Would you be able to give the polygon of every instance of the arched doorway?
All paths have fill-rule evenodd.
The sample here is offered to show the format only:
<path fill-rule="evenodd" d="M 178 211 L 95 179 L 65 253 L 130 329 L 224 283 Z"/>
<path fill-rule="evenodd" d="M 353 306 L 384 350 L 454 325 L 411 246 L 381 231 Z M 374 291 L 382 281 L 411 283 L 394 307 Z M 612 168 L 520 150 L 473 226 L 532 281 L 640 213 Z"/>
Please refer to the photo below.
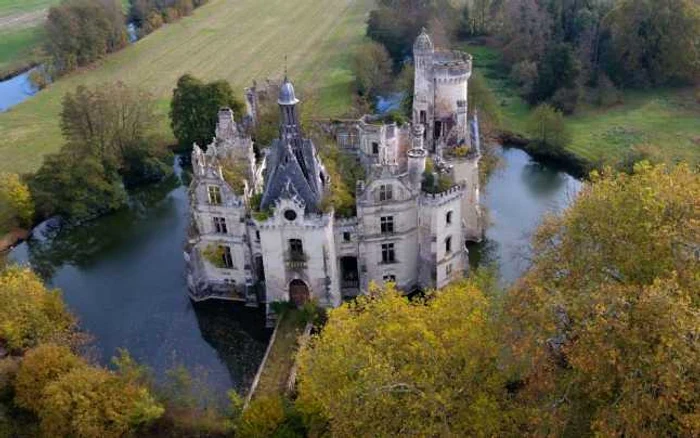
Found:
<path fill-rule="evenodd" d="M 299 307 L 306 303 L 310 298 L 310 292 L 308 286 L 302 280 L 296 279 L 290 283 L 289 288 L 289 292 L 290 300 L 295 306 Z"/>

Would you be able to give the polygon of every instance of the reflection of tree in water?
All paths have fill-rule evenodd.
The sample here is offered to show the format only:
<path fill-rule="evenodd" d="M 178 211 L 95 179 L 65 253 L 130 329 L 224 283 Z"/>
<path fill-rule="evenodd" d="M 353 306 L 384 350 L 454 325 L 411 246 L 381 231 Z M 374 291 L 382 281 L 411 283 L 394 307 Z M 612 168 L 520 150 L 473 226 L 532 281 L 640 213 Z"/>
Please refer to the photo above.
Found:
<path fill-rule="evenodd" d="M 247 308 L 240 304 L 229 302 L 213 301 L 194 304 L 194 308 L 202 336 L 217 352 L 220 358 L 229 371 L 234 387 L 243 396 L 250 386 L 264 355 L 272 331 L 265 328 L 265 316 L 264 309 Z"/>
<path fill-rule="evenodd" d="M 162 182 L 130 193 L 129 207 L 76 226 L 60 227 L 60 220 L 52 219 L 34 229 L 35 234 L 27 243 L 29 261 L 35 271 L 46 280 L 51 279 L 58 268 L 67 264 L 83 268 L 88 267 L 97 260 L 125 245 L 128 241 L 125 236 L 133 235 L 141 227 L 148 227 L 148 222 L 143 219 L 156 219 L 160 216 L 172 212 L 170 206 L 162 202 L 172 191 L 180 186 L 180 179 L 173 175 Z"/>
<path fill-rule="evenodd" d="M 526 187 L 533 193 L 537 195 L 546 195 L 557 192 L 565 183 L 565 177 L 560 172 L 540 163 L 532 161 L 523 167 L 522 179 Z"/>
<path fill-rule="evenodd" d="M 489 268 L 498 270 L 499 266 L 499 245 L 496 241 L 485 238 L 480 243 L 468 242 L 467 247 L 469 251 L 469 264 L 471 269 L 484 268 Z"/>

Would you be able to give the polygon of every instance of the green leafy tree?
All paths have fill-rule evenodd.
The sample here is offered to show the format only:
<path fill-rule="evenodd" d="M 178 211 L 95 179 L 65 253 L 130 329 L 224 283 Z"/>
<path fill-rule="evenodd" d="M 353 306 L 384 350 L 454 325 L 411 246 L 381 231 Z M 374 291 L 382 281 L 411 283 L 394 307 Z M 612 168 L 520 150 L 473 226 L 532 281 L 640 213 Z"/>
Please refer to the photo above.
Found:
<path fill-rule="evenodd" d="M 559 152 L 571 142 L 571 134 L 566 122 L 563 114 L 558 110 L 548 104 L 541 104 L 532 113 L 528 125 L 528 130 L 532 139 L 540 150 L 547 152 Z"/>
<path fill-rule="evenodd" d="M 44 391 L 49 384 L 57 380 L 75 368 L 88 366 L 87 364 L 67 347 L 48 343 L 42 344 L 31 350 L 27 351 L 23 358 L 14 383 L 15 393 L 14 401 L 18 406 L 36 413 L 42 411 L 44 400 Z"/>
<path fill-rule="evenodd" d="M 121 437 L 133 432 L 137 427 L 150 423 L 163 415 L 164 409 L 155 400 L 147 388 L 124 381 L 118 375 L 97 367 L 76 367 L 48 385 L 43 392 L 44 400 L 38 413 L 41 423 L 42 432 L 47 436 L 65 437 L 74 436 L 97 437 Z"/>
<path fill-rule="evenodd" d="M 353 58 L 352 67 L 355 79 L 357 90 L 360 95 L 368 99 L 372 99 L 383 91 L 388 84 L 391 77 L 391 60 L 387 51 L 381 44 L 374 42 L 368 42 L 358 47 Z"/>
<path fill-rule="evenodd" d="M 69 222 L 78 223 L 120 208 L 126 204 L 127 198 L 126 192 L 117 171 L 106 169 L 102 162 L 96 158 L 64 151 L 58 154 L 45 156 L 43 165 L 31 179 L 29 183 L 38 213 L 44 217 L 59 215 Z"/>
<path fill-rule="evenodd" d="M 563 89 L 570 90 L 578 88 L 578 84 L 580 72 L 580 64 L 574 53 L 573 47 L 568 44 L 560 44 L 550 48 L 547 52 L 543 60 L 539 63 L 539 69 L 537 77 L 530 100 L 534 103 L 542 102 L 554 97 L 556 93 Z M 566 108 L 575 108 L 578 99 L 572 100 L 571 99 L 566 102 L 570 105 Z M 564 110 L 564 108 L 560 107 L 558 108 Z"/>
<path fill-rule="evenodd" d="M 89 0 L 64 0 L 58 5 L 50 8 L 45 26 L 47 34 L 47 44 L 53 70 L 61 74 L 92 63 L 109 53 L 123 48 L 128 42 L 126 27 L 120 1 L 114 0 L 93 1 Z"/>
<path fill-rule="evenodd" d="M 31 270 L 14 266 L 10 266 L 0 272 L 0 300 L 3 304 L 0 308 L 0 344 L 4 344 L 7 349 L 14 353 L 20 353 L 26 349 L 34 347 L 45 342 L 53 342 L 61 344 L 69 344 L 76 340 L 74 331 L 76 322 L 74 318 L 67 309 L 58 290 L 48 290 L 43 283 Z"/>
<path fill-rule="evenodd" d="M 113 84 L 102 84 L 92 89 L 79 85 L 75 91 L 64 96 L 61 114 L 61 124 L 62 132 L 72 152 L 95 157 L 104 163 L 106 167 L 118 169 L 124 176 L 127 183 L 143 180 L 161 179 L 169 172 L 157 164 L 167 156 L 167 151 L 149 137 L 153 132 L 158 121 L 155 111 L 155 101 L 150 94 L 137 88 L 131 88 L 120 82 Z"/>
<path fill-rule="evenodd" d="M 204 147 L 208 146 L 214 135 L 218 112 L 223 107 L 230 107 L 238 119 L 242 116 L 244 109 L 243 103 L 235 97 L 233 91 L 228 83 L 224 81 L 217 81 L 209 83 L 205 83 L 187 73 L 180 78 L 174 91 L 171 103 L 170 116 L 172 129 L 181 147 L 190 149 L 194 143 Z"/>
<path fill-rule="evenodd" d="M 700 75 L 700 55 L 698 37 L 700 33 L 700 4 L 695 0 L 619 0 L 607 21 L 611 36 L 608 70 L 617 83 L 640 86 L 666 84 L 673 81 L 695 81 Z"/>
<path fill-rule="evenodd" d="M 0 229 L 6 229 L 18 226 L 27 227 L 31 226 L 34 215 L 34 206 L 31 194 L 27 185 L 23 183 L 17 174 L 11 173 L 0 173 Z"/>
<path fill-rule="evenodd" d="M 700 259 L 698 253 L 700 238 L 700 176 L 685 165 L 669 168 L 642 163 L 637 165 L 633 175 L 617 174 L 593 175 L 592 183 L 586 185 L 575 203 L 563 216 L 548 219 L 538 232 L 534 242 L 534 264 L 523 280 L 508 295 L 506 328 L 510 331 L 512 350 L 517 358 L 523 384 L 519 403 L 533 407 L 532 425 L 538 433 L 556 436 L 694 436 L 700 433 L 700 367 L 698 342 L 700 334 Z"/>
<path fill-rule="evenodd" d="M 328 419 L 331 436 L 495 436 L 508 433 L 513 410 L 508 401 L 505 375 L 498 366 L 500 351 L 494 319 L 494 308 L 476 283 L 460 282 L 448 287 L 426 301 L 411 302 L 388 285 L 383 292 L 373 289 L 368 297 L 361 297 L 330 312 L 328 322 L 321 333 L 299 352 L 298 408 L 307 416 Z"/>

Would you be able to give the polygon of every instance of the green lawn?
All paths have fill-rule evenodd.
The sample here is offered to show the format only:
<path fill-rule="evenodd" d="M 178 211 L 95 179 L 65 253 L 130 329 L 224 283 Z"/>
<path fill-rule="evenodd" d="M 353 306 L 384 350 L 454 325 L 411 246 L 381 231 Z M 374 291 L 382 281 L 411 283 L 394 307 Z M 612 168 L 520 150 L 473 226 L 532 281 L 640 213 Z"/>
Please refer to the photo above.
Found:
<path fill-rule="evenodd" d="M 51 5 L 59 2 L 61 0 L 0 0 L 0 17 L 5 17 L 14 14 L 25 12 L 30 12 L 47 8 Z"/>
<path fill-rule="evenodd" d="M 45 40 L 45 34 L 42 26 L 35 26 L 9 31 L 0 31 L 0 40 L 3 42 L 0 45 L 0 76 L 4 76 L 4 72 L 12 72 L 34 63 L 39 57 L 37 53 Z"/>
<path fill-rule="evenodd" d="M 614 162 L 630 148 L 639 144 L 651 144 L 656 146 L 671 160 L 680 159 L 696 163 L 700 161 L 700 103 L 696 100 L 692 89 L 665 89 L 625 92 L 622 104 L 603 109 L 590 105 L 582 104 L 576 114 L 567 119 L 573 134 L 573 141 L 569 148 L 574 153 L 588 160 Z M 501 104 L 504 128 L 517 133 L 525 133 L 530 108 L 518 95 L 501 63 L 500 53 L 491 47 L 467 45 L 465 49 L 474 55 L 474 69 L 482 72 Z"/>
<path fill-rule="evenodd" d="M 93 85 L 105 82 L 121 81 L 147 89 L 159 99 L 161 114 L 166 115 L 170 96 L 179 76 L 188 72 L 207 80 L 226 79 L 240 92 L 254 80 L 281 76 L 287 55 L 290 76 L 300 88 L 315 87 L 320 99 L 319 115 L 338 116 L 348 111 L 352 105 L 350 58 L 353 48 L 363 41 L 366 15 L 374 0 L 211 0 L 208 4 L 196 10 L 194 15 L 162 28 L 135 44 L 108 57 L 98 66 L 64 77 L 36 96 L 0 115 L 0 153 L 3 157 L 0 169 L 27 172 L 36 170 L 44 153 L 57 151 L 62 143 L 59 125 L 60 102 L 64 94 L 81 84 Z"/>
<path fill-rule="evenodd" d="M 61 0 L 0 0 L 0 76 L 22 69 L 29 65 L 36 63 L 39 58 L 36 52 L 40 49 L 45 40 L 45 36 L 42 25 L 45 18 L 48 7 L 59 2 Z"/>

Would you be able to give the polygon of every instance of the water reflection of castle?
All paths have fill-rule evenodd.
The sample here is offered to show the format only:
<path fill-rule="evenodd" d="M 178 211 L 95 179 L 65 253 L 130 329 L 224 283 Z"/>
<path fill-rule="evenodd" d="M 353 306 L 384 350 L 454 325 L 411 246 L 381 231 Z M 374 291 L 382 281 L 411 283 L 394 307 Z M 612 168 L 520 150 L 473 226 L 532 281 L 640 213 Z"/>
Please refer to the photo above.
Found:
<path fill-rule="evenodd" d="M 192 298 L 198 301 L 212 298 L 242 300 L 250 304 L 290 301 L 299 304 L 312 298 L 325 306 L 339 306 L 343 297 L 355 296 L 367 290 L 370 282 L 394 282 L 403 290 L 444 286 L 463 274 L 467 268 L 466 240 L 479 240 L 482 234 L 478 170 L 480 155 L 478 119 L 468 116 L 467 88 L 471 72 L 471 58 L 467 53 L 435 50 L 428 35 L 423 31 L 414 44 L 415 82 L 412 122 L 408 127 L 381 121 L 378 117 L 366 116 L 361 119 L 335 123 L 331 129 L 340 149 L 355 156 L 366 172 L 366 180 L 356 182 L 356 216 L 340 219 L 323 205 L 332 183 L 312 141 L 302 135 L 298 111 L 299 102 L 291 82 L 286 77 L 280 87 L 277 102 L 281 113 L 280 136 L 265 150 L 262 162 L 256 165 L 251 138 L 244 134 L 228 108 L 220 111 L 215 140 L 205 151 L 195 145 L 192 157 L 194 177 L 190 190 L 192 226 L 187 248 L 188 282 Z M 258 93 L 253 90 L 247 93 L 250 116 L 254 119 L 258 106 Z M 225 166 L 237 168 L 239 176 L 232 179 Z M 425 175 L 428 160 L 433 161 L 432 174 Z M 442 183 L 425 186 L 425 178 Z"/>

